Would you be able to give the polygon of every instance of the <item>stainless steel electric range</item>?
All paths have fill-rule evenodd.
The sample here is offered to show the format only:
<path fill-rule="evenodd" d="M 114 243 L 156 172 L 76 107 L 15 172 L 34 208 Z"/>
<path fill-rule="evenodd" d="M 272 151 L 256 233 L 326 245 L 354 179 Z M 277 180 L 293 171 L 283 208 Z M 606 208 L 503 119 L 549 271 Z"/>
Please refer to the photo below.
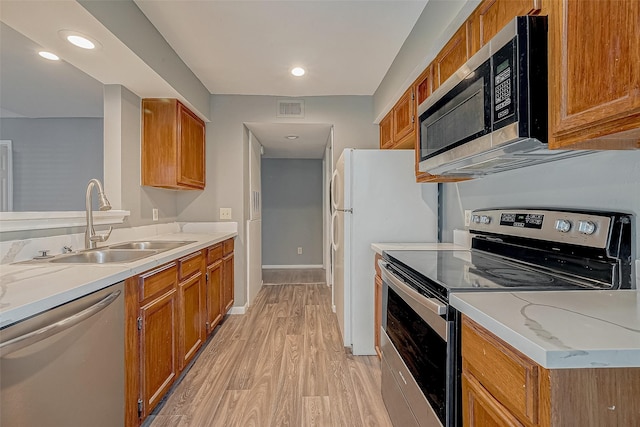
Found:
<path fill-rule="evenodd" d="M 451 292 L 557 290 L 628 289 L 633 287 L 633 216 L 625 213 L 553 209 L 509 208 L 473 211 L 470 228 L 472 238 L 471 249 L 467 251 L 385 251 L 380 262 L 383 279 L 383 313 L 381 339 L 383 357 L 382 368 L 382 392 L 385 403 L 395 426 L 461 426 L 460 381 L 460 314 L 448 304 Z"/>

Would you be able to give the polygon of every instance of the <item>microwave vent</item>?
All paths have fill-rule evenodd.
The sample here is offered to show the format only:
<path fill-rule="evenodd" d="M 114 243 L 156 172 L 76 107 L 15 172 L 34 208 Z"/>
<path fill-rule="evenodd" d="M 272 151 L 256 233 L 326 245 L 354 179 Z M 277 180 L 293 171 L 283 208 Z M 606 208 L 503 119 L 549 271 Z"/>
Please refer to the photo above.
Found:
<path fill-rule="evenodd" d="M 304 100 L 277 100 L 277 118 L 304 118 Z"/>

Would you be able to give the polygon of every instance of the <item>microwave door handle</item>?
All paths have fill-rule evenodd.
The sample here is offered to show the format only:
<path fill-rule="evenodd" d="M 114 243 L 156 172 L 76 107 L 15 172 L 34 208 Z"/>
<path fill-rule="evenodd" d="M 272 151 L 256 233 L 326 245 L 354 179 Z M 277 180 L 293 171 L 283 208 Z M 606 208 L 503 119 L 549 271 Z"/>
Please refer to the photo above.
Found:
<path fill-rule="evenodd" d="M 395 288 L 413 300 L 434 313 L 440 316 L 446 314 L 447 310 L 447 306 L 436 299 L 427 297 L 421 294 L 406 284 L 398 278 L 387 268 L 389 265 L 380 259 L 378 262 L 384 277 L 389 280 L 394 287 Z"/>

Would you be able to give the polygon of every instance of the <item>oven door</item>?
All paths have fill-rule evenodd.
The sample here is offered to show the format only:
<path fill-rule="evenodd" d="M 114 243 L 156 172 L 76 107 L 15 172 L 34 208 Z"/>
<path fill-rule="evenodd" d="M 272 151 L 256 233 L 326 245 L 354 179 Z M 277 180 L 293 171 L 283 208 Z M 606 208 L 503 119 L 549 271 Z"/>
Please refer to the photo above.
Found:
<path fill-rule="evenodd" d="M 421 294 L 407 283 L 407 279 L 392 271 L 387 264 L 381 262 L 383 283 L 383 317 L 381 337 L 383 388 L 383 398 L 394 424 L 404 409 L 398 409 L 403 400 L 417 421 L 415 425 L 426 426 L 457 426 L 459 416 L 458 403 L 458 369 L 456 361 L 457 336 L 455 316 L 449 316 L 452 309 L 435 297 L 430 298 Z M 404 422 L 396 425 L 409 425 Z"/>

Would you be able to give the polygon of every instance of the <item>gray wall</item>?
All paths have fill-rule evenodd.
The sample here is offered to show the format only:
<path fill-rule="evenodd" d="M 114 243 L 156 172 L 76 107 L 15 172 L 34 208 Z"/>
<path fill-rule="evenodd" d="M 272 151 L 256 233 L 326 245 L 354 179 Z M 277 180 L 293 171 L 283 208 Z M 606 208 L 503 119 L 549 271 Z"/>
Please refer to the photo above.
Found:
<path fill-rule="evenodd" d="M 374 94 L 374 116 L 377 121 L 381 120 L 405 91 L 422 72 L 453 34 L 467 18 L 480 2 L 480 0 L 429 0 L 424 9 L 379 86 Z"/>
<path fill-rule="evenodd" d="M 105 89 L 105 146 L 108 153 L 104 156 L 109 159 L 105 164 L 105 177 L 114 177 L 110 179 L 105 178 L 105 190 L 109 198 L 109 191 L 113 191 L 114 197 L 112 204 L 117 208 L 130 211 L 130 215 L 126 218 L 123 227 L 131 227 L 155 223 L 152 219 L 152 208 L 159 208 L 159 223 L 174 222 L 177 218 L 177 191 L 140 186 L 141 166 L 140 141 L 141 135 L 141 101 L 139 97 L 121 85 L 107 85 Z"/>
<path fill-rule="evenodd" d="M 103 179 L 103 118 L 42 118 L 38 119 L 18 118 L 0 119 L 0 139 L 12 139 L 14 183 L 14 211 L 72 211 L 85 209 L 85 192 L 88 181 L 93 178 Z"/>
<path fill-rule="evenodd" d="M 267 96 L 211 95 L 212 122 L 207 123 L 207 173 L 207 185 L 203 192 L 182 192 L 177 195 L 178 221 L 219 221 L 219 207 L 232 207 L 232 221 L 239 222 L 239 233 L 236 239 L 235 262 L 235 304 L 240 307 L 246 303 L 246 221 L 249 215 L 248 208 L 249 193 L 248 176 L 248 135 L 244 122 L 301 123 L 322 123 L 334 125 L 335 133 L 336 160 L 344 148 L 376 148 L 379 144 L 378 127 L 372 123 L 372 96 L 345 96 L 305 97 L 305 119 L 276 119 L 277 97 Z"/>
<path fill-rule="evenodd" d="M 599 152 L 588 156 L 549 163 L 501 173 L 470 181 L 443 185 L 444 208 L 443 223 L 443 241 L 452 241 L 452 229 L 464 227 L 464 209 L 511 206 L 558 207 L 615 210 L 640 214 L 640 150 Z M 636 220 L 636 249 L 640 244 L 640 236 L 637 217 Z"/>
<path fill-rule="evenodd" d="M 184 97 L 183 101 L 192 109 L 201 114 L 203 119 L 208 120 L 210 116 L 209 105 L 209 92 L 206 88 L 175 52 L 144 14 L 133 1 L 92 0 L 78 2 L 134 53 L 138 56 L 180 94 Z"/>
<path fill-rule="evenodd" d="M 323 216 L 322 201 L 323 179 L 322 160 L 296 159 L 262 159 L 262 185 L 263 207 L 262 218 L 263 234 L 262 247 L 263 265 L 323 265 Z M 303 247 L 303 255 L 297 255 L 297 247 Z"/>

